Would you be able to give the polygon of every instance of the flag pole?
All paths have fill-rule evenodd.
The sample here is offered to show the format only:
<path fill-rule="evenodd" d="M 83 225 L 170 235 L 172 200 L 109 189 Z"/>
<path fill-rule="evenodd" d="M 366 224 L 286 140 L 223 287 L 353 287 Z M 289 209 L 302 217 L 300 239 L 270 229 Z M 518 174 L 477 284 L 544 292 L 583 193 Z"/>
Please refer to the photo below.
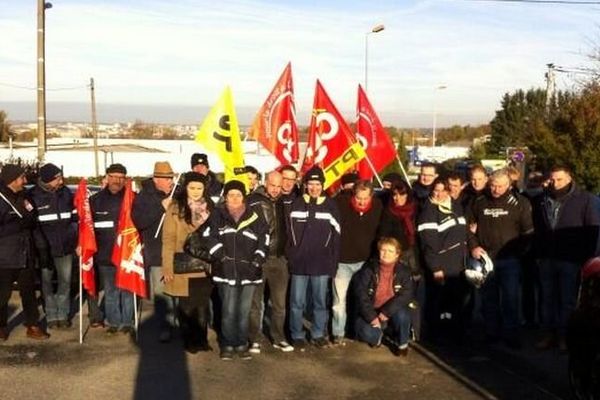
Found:
<path fill-rule="evenodd" d="M 161 230 L 166 214 L 166 212 L 163 212 L 158 226 L 154 236 L 155 240 L 158 236 Z M 172 200 L 173 197 L 178 184 L 181 176 L 183 174 L 178 174 L 177 178 L 172 189 L 168 199 Z"/>
<path fill-rule="evenodd" d="M 381 188 L 382 187 L 383 189 L 383 183 L 377 172 L 368 155 L 367 155 L 364 157 L 378 182 Z"/>
<path fill-rule="evenodd" d="M 79 343 L 82 344 L 83 342 L 83 315 L 82 317 L 83 312 L 82 289 L 83 283 L 83 279 L 82 269 L 83 265 L 82 261 L 82 257 L 80 255 L 79 260 Z"/>
<path fill-rule="evenodd" d="M 400 159 L 396 153 L 396 159 L 401 169 L 407 183 L 410 188 L 412 189 L 412 186 L 409 179 L 405 169 Z"/>
<path fill-rule="evenodd" d="M 138 314 L 137 299 L 137 295 L 134 293 L 132 293 L 134 305 L 134 318 L 135 338 L 137 342 L 139 338 L 138 327 L 139 321 Z"/>

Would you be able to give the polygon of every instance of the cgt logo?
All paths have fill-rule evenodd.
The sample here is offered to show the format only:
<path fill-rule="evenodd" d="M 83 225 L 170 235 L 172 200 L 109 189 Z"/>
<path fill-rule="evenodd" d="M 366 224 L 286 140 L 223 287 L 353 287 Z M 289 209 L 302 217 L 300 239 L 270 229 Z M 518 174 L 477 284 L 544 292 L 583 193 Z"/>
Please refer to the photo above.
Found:
<path fill-rule="evenodd" d="M 313 159 L 313 164 L 318 164 L 324 161 L 328 153 L 327 142 L 335 138 L 339 131 L 339 124 L 334 115 L 322 109 L 317 109 L 312 112 L 316 113 L 315 122 L 316 133 L 315 138 L 314 148 L 307 148 L 307 156 Z"/>
<path fill-rule="evenodd" d="M 358 116 L 358 120 L 357 127 L 362 130 L 368 131 L 365 133 L 358 131 L 356 134 L 358 140 L 361 144 L 364 149 L 367 150 L 370 143 L 374 146 L 377 146 L 377 138 L 374 134 L 374 129 L 373 124 L 369 115 L 363 112 L 359 112 Z M 371 137 L 370 141 L 366 137 L 367 135 Z M 364 128 L 366 124 L 366 129 Z"/>

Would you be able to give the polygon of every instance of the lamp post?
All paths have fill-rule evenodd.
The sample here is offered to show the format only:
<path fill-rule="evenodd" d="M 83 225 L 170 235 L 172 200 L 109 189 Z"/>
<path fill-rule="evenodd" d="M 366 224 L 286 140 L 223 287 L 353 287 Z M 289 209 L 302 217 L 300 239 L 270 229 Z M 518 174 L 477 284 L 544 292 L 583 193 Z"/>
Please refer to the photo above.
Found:
<path fill-rule="evenodd" d="M 46 110 L 45 65 L 45 10 L 51 8 L 52 4 L 43 0 L 38 0 L 37 3 L 37 111 L 38 143 L 38 161 L 41 162 L 43 161 L 46 149 Z"/>
<path fill-rule="evenodd" d="M 383 24 L 380 24 L 373 27 L 369 33 L 368 31 L 365 35 L 365 72 L 364 70 L 365 75 L 364 82 L 365 88 L 365 92 L 369 93 L 368 92 L 368 41 L 369 35 L 374 33 L 378 33 L 384 30 L 385 28 Z"/>
<path fill-rule="evenodd" d="M 436 95 L 438 91 L 446 89 L 448 87 L 445 85 L 439 85 L 434 89 L 433 110 L 433 115 L 432 136 L 432 147 L 435 147 L 436 143 L 436 134 L 437 114 L 437 97 Z"/>

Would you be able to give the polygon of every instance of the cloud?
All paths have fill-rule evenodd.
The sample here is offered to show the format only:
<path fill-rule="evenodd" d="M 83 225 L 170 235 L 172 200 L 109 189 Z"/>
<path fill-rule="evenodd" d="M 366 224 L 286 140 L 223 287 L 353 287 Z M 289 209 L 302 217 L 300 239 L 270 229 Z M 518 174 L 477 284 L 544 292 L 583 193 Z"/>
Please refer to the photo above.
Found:
<path fill-rule="evenodd" d="M 351 119 L 355 105 L 356 85 L 364 80 L 365 34 L 374 24 L 385 23 L 386 30 L 369 36 L 369 93 L 375 106 L 395 124 L 403 124 L 409 118 L 427 126 L 435 100 L 441 113 L 480 120 L 492 115 L 503 93 L 521 87 L 542 86 L 546 62 L 575 66 L 585 62 L 580 52 L 583 44 L 597 29 L 587 7 L 556 7 L 452 1 L 376 2 L 282 2 L 275 4 L 254 0 L 221 2 L 197 1 L 106 1 L 72 0 L 59 2 L 47 12 L 47 84 L 49 88 L 86 85 L 90 77 L 96 78 L 98 102 L 132 104 L 180 104 L 204 106 L 213 104 L 226 84 L 231 85 L 238 105 L 258 108 L 287 62 L 292 61 L 298 109 L 306 112 L 311 108 L 315 79 L 320 78 L 336 104 Z M 35 10 L 29 2 L 12 2 L 0 20 L 0 48 L 4 49 L 0 63 L 0 81 L 25 86 L 35 86 Z M 48 101 L 87 101 L 88 95 L 84 90 L 48 92 Z M 34 100 L 35 92 L 0 87 L 0 96 L 6 100 Z M 449 87 L 442 93 L 435 93 L 434 88 L 443 82 Z"/>

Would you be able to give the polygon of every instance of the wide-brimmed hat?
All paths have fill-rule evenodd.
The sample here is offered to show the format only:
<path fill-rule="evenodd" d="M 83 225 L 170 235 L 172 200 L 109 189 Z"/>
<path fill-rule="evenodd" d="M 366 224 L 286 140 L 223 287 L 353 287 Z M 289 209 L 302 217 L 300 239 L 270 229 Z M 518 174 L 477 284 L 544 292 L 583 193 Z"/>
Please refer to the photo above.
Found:
<path fill-rule="evenodd" d="M 160 162 L 156 162 L 154 166 L 153 177 L 160 178 L 173 178 L 175 174 L 169 162 L 165 161 L 158 161 Z"/>

